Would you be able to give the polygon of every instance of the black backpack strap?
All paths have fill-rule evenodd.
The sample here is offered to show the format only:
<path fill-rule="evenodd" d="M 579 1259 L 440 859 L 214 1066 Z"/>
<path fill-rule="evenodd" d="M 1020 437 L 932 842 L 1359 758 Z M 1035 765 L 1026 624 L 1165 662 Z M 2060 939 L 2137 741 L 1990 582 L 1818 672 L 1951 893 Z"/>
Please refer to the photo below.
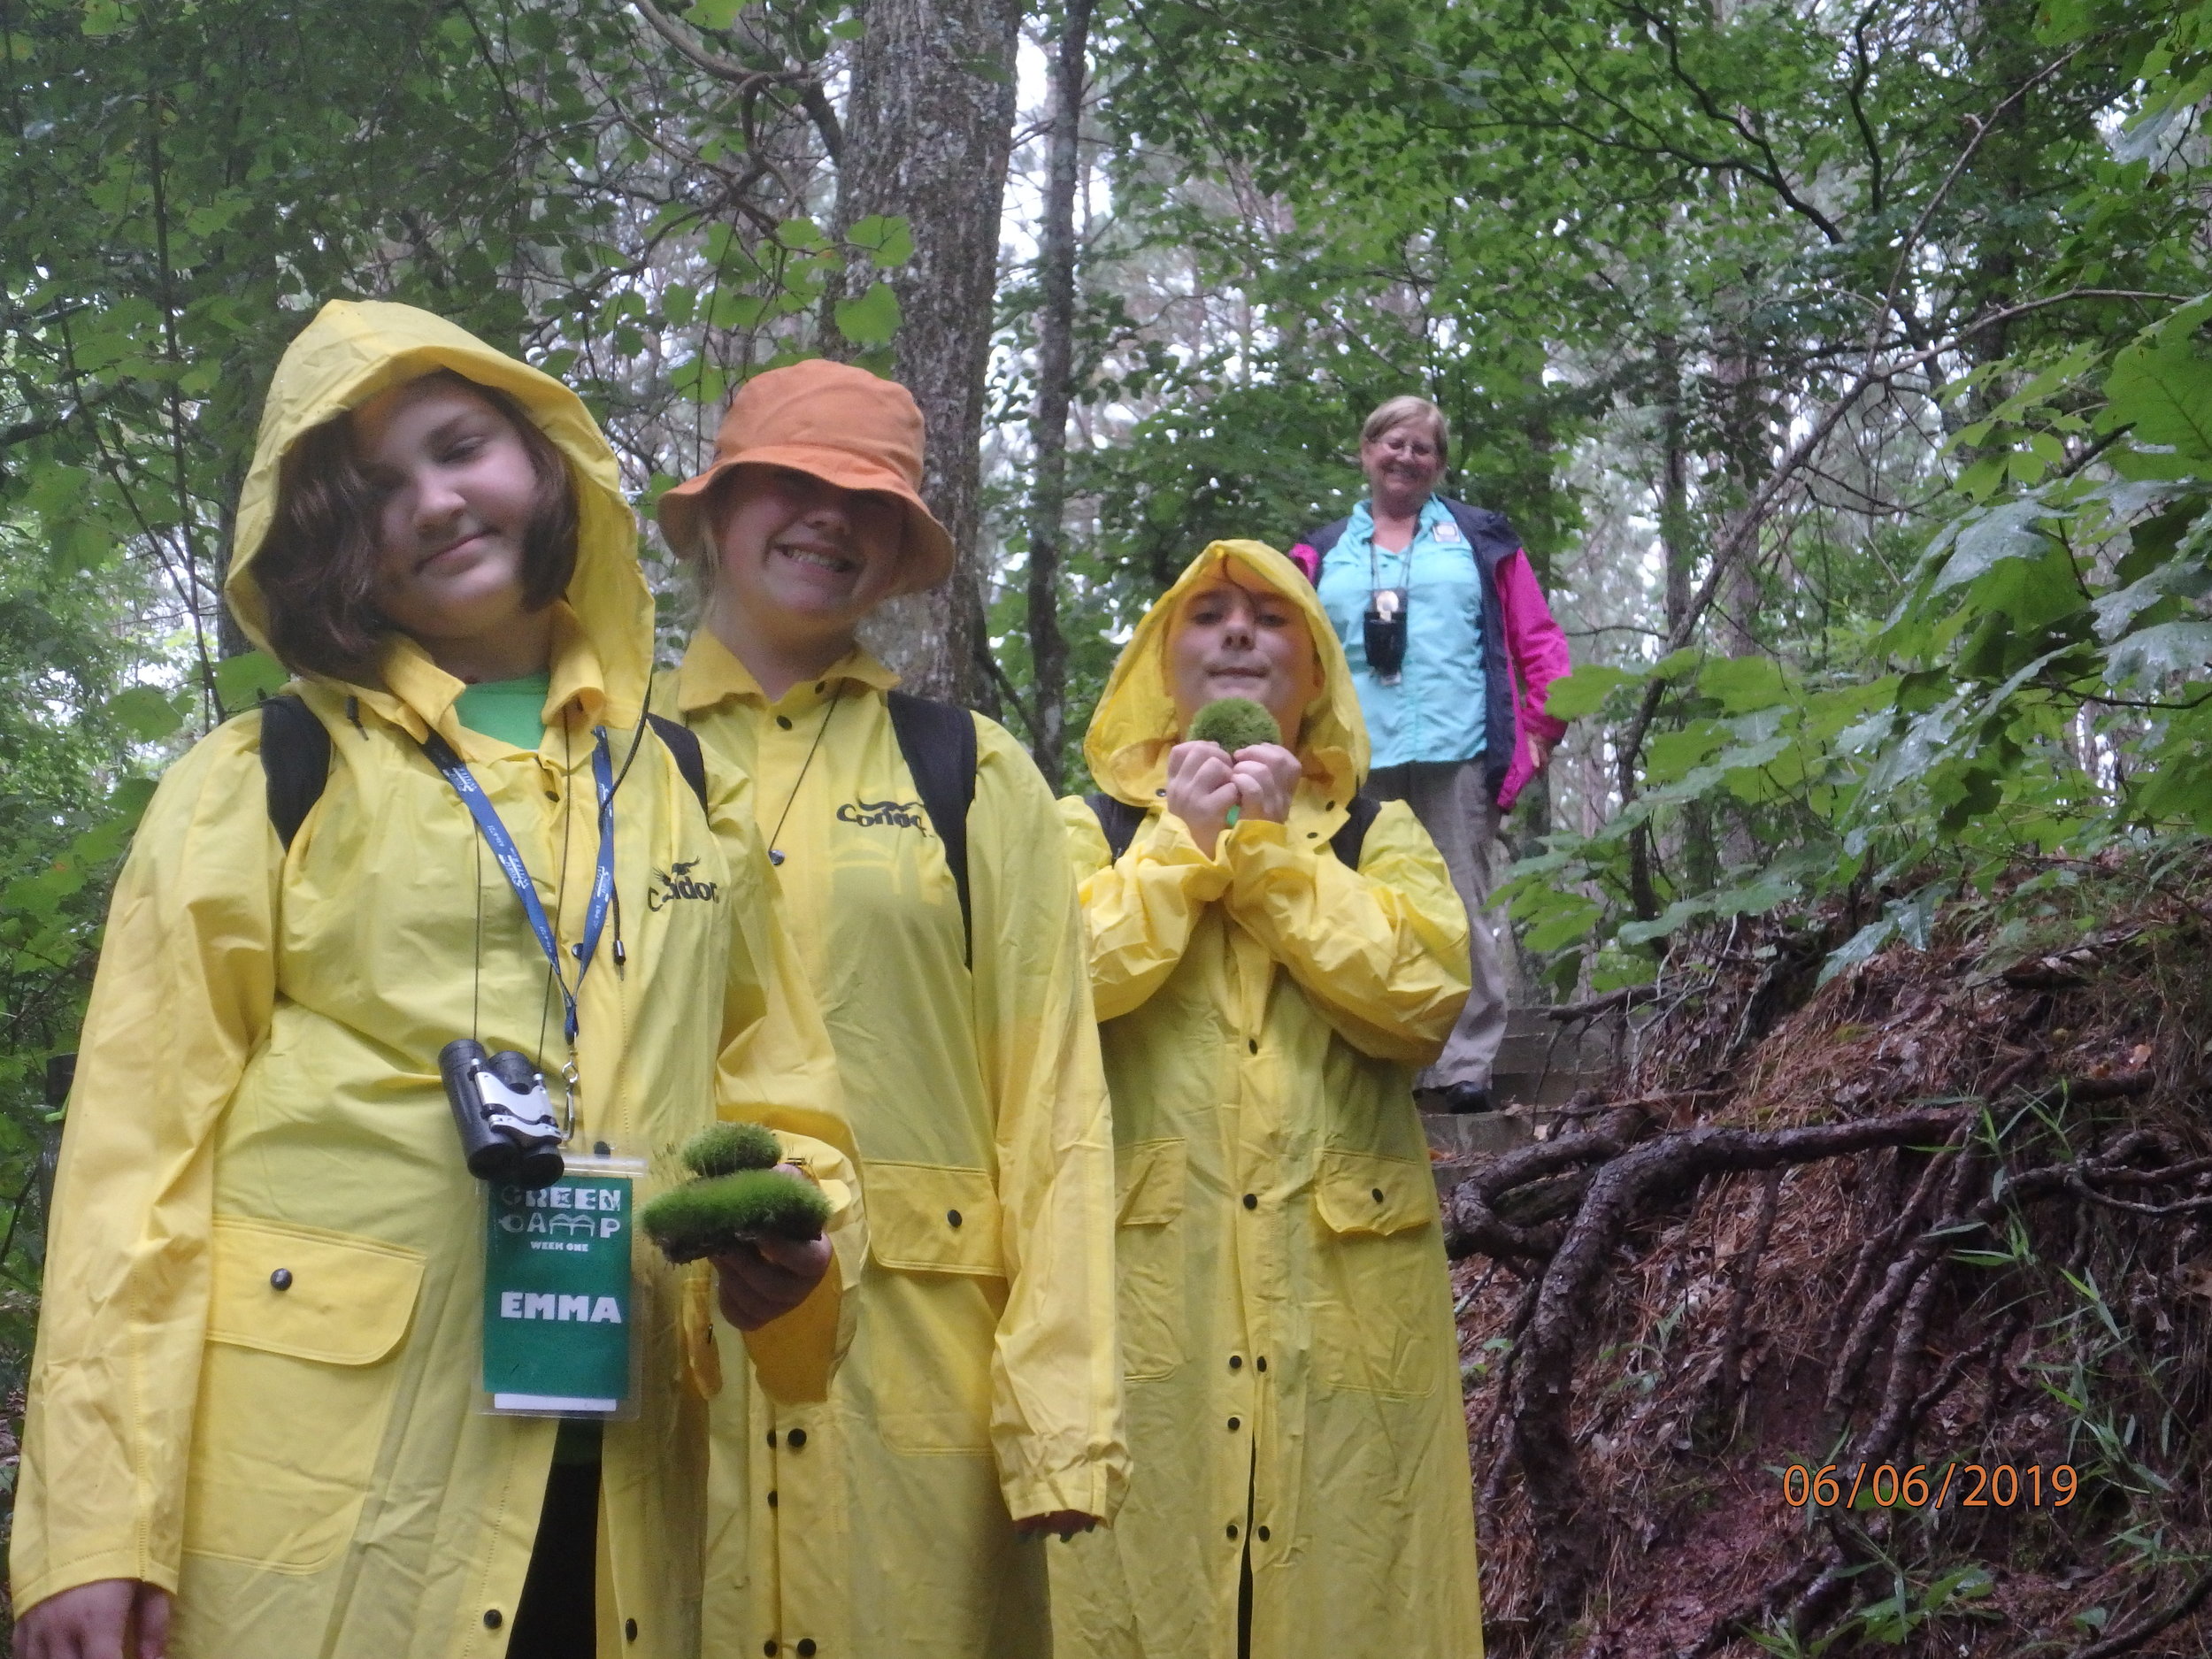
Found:
<path fill-rule="evenodd" d="M 972 910 L 968 854 L 967 816 L 974 797 L 978 761 L 978 745 L 973 717 L 967 709 L 892 689 L 886 695 L 895 737 L 956 886 L 962 915 L 966 960 L 972 966 Z"/>
<path fill-rule="evenodd" d="M 645 718 L 672 757 L 680 772 L 704 810 L 708 809 L 708 783 L 702 746 L 695 732 L 680 721 L 649 712 Z"/>
<path fill-rule="evenodd" d="M 326 787 L 333 747 L 329 731 L 299 695 L 292 693 L 267 698 L 261 704 L 260 756 L 265 775 L 267 815 L 283 846 L 289 850 L 301 826 Z"/>
<path fill-rule="evenodd" d="M 1116 862 L 1125 854 L 1148 816 L 1146 810 L 1102 792 L 1092 792 L 1085 799 L 1099 822 L 1108 845 L 1110 860 Z"/>
<path fill-rule="evenodd" d="M 1332 837 L 1330 844 L 1340 863 L 1355 872 L 1358 871 L 1365 837 L 1379 811 L 1379 803 L 1364 795 L 1356 794 L 1348 803 L 1347 820 Z"/>

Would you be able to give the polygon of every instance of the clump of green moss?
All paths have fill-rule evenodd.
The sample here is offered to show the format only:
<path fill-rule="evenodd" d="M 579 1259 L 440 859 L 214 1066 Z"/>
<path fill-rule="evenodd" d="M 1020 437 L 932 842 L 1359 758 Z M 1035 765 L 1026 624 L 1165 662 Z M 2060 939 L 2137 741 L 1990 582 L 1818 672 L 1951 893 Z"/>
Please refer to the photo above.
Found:
<path fill-rule="evenodd" d="M 1264 707 L 1251 699 L 1227 696 L 1210 703 L 1199 709 L 1189 723 L 1186 734 L 1187 741 L 1215 742 L 1233 755 L 1244 749 L 1262 744 L 1280 744 L 1281 733 L 1276 719 Z"/>
<path fill-rule="evenodd" d="M 751 1121 L 718 1121 L 695 1134 L 680 1151 L 681 1161 L 696 1177 L 708 1178 L 727 1175 L 741 1171 L 771 1169 L 782 1159 L 781 1148 L 772 1130 Z"/>
<path fill-rule="evenodd" d="M 765 1236 L 803 1240 L 818 1238 L 830 1217 L 830 1204 L 816 1184 L 775 1168 L 782 1155 L 776 1135 L 761 1125 L 747 1122 L 719 1122 L 695 1135 L 681 1150 L 681 1161 L 698 1178 L 660 1194 L 643 1206 L 639 1219 L 647 1233 L 673 1263 L 687 1263 Z"/>

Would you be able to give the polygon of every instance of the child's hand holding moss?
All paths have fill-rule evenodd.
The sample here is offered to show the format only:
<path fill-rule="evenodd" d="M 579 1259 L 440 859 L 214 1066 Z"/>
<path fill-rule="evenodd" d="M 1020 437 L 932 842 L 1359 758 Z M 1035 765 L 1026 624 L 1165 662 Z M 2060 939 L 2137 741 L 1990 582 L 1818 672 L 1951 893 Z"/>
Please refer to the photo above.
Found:
<path fill-rule="evenodd" d="M 718 1123 L 700 1133 L 684 1148 L 681 1157 L 696 1179 L 657 1196 L 641 1211 L 641 1224 L 672 1262 L 708 1258 L 716 1267 L 722 1312 L 739 1329 L 754 1330 L 804 1302 L 828 1268 L 833 1251 L 822 1232 L 831 1210 L 818 1187 L 794 1165 L 780 1163 L 780 1148 L 772 1133 L 754 1123 Z"/>

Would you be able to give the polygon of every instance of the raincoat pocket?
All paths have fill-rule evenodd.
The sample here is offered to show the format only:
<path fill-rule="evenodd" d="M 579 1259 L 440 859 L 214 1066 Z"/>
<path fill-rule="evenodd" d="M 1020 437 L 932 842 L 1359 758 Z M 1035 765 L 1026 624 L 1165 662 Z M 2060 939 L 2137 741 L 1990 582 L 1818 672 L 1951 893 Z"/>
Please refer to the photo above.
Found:
<path fill-rule="evenodd" d="M 887 1445 L 908 1453 L 989 1453 L 992 1401 L 991 1363 L 1007 1293 L 1000 1241 L 1000 1206 L 989 1175 L 980 1169 L 869 1161 L 862 1174 L 869 1208 L 870 1250 L 878 1266 L 889 1269 L 871 1303 L 859 1339 L 898 1358 L 881 1371 L 888 1385 L 876 1409 Z"/>
<path fill-rule="evenodd" d="M 1431 1228 L 1437 1212 L 1432 1174 L 1427 1163 L 1333 1149 L 1321 1153 L 1316 1173 L 1316 1204 L 1321 1224 L 1317 1251 L 1313 1321 L 1316 1371 L 1325 1386 L 1419 1398 L 1432 1393 L 1442 1367 L 1437 1352 L 1436 1282 L 1441 1269 Z"/>
<path fill-rule="evenodd" d="M 331 1563 L 350 1539 L 380 1447 L 400 1369 L 396 1352 L 408 1330 L 425 1267 L 421 1253 L 381 1241 L 277 1223 L 218 1216 L 212 1227 L 210 1314 L 187 1478 L 185 1549 L 277 1571 L 313 1572 Z"/>
<path fill-rule="evenodd" d="M 1186 1317 L 1185 1242 L 1179 1219 L 1185 1208 L 1187 1152 L 1183 1139 L 1164 1139 L 1133 1143 L 1119 1148 L 1117 1161 L 1118 1314 L 1125 1377 L 1134 1381 L 1165 1377 L 1183 1363 Z"/>

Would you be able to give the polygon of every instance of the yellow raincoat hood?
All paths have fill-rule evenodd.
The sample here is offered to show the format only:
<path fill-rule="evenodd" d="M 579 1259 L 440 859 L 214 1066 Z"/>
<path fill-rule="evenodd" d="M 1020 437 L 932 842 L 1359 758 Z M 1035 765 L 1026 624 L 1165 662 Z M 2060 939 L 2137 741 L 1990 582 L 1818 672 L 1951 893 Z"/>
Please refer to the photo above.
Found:
<path fill-rule="evenodd" d="M 1164 781 L 1167 752 L 1180 738 L 1181 721 L 1171 692 L 1166 654 L 1173 626 L 1188 595 L 1227 562 L 1299 606 L 1318 656 L 1324 689 L 1307 707 L 1294 748 L 1306 771 L 1305 790 L 1317 789 L 1335 803 L 1348 800 L 1368 772 L 1369 742 L 1342 646 L 1302 572 L 1286 557 L 1260 541 L 1238 540 L 1211 542 L 1143 617 L 1114 670 L 1086 737 L 1085 758 L 1102 789 L 1132 805 L 1150 807 Z"/>
<path fill-rule="evenodd" d="M 634 724 L 644 703 L 651 669 L 654 603 L 635 557 L 638 524 L 622 492 L 616 458 L 579 397 L 558 380 L 492 349 L 449 321 L 417 308 L 390 303 L 334 301 L 294 340 L 279 363 L 265 403 L 254 458 L 241 495 L 235 550 L 225 596 L 250 639 L 268 649 L 267 610 L 253 566 L 273 518 L 280 469 L 286 451 L 308 430 L 362 405 L 387 389 L 445 369 L 513 396 L 566 459 L 578 498 L 577 564 L 558 611 L 551 707 L 588 693 L 587 718 L 618 726 Z M 437 725 L 461 687 L 411 641 L 397 636 L 385 649 L 382 687 L 350 687 L 380 711 L 409 729 Z"/>

